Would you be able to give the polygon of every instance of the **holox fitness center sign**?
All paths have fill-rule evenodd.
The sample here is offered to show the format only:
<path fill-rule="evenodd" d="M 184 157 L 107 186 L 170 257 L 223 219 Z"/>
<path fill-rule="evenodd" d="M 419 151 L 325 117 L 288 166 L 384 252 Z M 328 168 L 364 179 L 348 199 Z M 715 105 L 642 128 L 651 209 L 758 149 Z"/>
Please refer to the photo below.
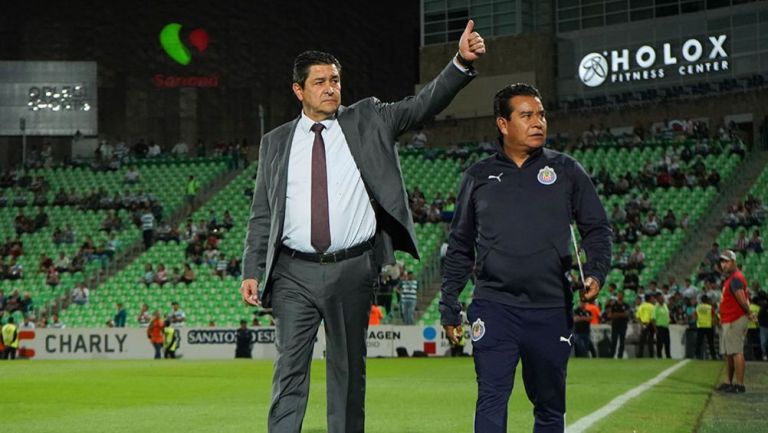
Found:
<path fill-rule="evenodd" d="M 597 87 L 608 81 L 612 83 L 621 83 L 661 79 L 675 75 L 686 76 L 729 70 L 728 53 L 725 47 L 726 35 L 716 35 L 701 39 L 692 38 L 685 41 L 679 46 L 671 43 L 663 43 L 660 51 L 649 45 L 644 45 L 633 51 L 627 48 L 608 51 L 590 53 L 584 56 L 579 64 L 578 75 L 582 83 L 589 87 Z"/>

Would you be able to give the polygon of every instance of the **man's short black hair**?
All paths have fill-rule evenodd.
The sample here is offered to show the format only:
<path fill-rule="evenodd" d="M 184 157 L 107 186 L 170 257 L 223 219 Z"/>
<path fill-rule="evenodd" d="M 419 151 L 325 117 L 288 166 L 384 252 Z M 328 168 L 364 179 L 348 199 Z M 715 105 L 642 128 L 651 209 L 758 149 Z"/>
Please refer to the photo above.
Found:
<path fill-rule="evenodd" d="M 495 118 L 501 117 L 508 120 L 513 110 L 509 101 L 515 96 L 531 96 L 541 98 L 541 94 L 534 86 L 524 83 L 515 83 L 507 86 L 498 91 L 494 98 L 494 114 Z"/>
<path fill-rule="evenodd" d="M 300 54 L 295 58 L 293 70 L 293 82 L 298 84 L 303 88 L 306 80 L 308 76 L 310 67 L 314 65 L 335 65 L 340 73 L 342 68 L 340 62 L 331 54 L 325 52 L 309 50 Z"/>

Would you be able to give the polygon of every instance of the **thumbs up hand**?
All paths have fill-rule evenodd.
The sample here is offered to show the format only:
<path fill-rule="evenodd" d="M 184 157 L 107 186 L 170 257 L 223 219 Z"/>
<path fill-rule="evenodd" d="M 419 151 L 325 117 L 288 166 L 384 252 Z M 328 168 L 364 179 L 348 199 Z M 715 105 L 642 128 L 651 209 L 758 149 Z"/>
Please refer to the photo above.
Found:
<path fill-rule="evenodd" d="M 465 29 L 461 36 L 459 43 L 459 55 L 464 62 L 469 63 L 473 62 L 480 58 L 486 51 L 484 40 L 478 33 L 474 31 L 474 20 L 469 20 Z"/>

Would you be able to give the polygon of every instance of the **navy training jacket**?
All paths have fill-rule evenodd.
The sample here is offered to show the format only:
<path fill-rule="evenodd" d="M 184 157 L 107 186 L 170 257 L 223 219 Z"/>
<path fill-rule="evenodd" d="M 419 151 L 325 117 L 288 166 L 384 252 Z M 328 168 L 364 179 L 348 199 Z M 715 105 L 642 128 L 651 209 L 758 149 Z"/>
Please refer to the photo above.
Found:
<path fill-rule="evenodd" d="M 612 232 L 605 211 L 593 184 L 582 166 L 572 157 L 550 149 L 541 148 L 534 151 L 520 168 L 501 151 L 472 165 L 465 173 L 460 186 L 445 259 L 440 302 L 442 324 L 458 324 L 461 306 L 457 298 L 474 271 L 476 279 L 474 297 L 523 308 L 549 308 L 569 306 L 573 295 L 566 278 L 572 264 L 570 224 L 575 220 L 581 237 L 581 246 L 589 258 L 584 265 L 584 277 L 593 277 L 602 285 L 610 268 Z"/>

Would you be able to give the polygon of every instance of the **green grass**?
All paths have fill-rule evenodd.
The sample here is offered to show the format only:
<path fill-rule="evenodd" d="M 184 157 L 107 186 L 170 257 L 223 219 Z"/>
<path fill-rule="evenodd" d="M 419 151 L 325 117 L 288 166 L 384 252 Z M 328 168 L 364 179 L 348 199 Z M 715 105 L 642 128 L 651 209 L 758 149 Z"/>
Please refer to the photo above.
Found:
<path fill-rule="evenodd" d="M 77 433 L 177 431 L 187 433 L 264 432 L 270 394 L 272 361 L 148 361 L 39 361 L 2 363 L 0 369 L 3 375 L 3 433 Z M 436 359 L 370 359 L 368 365 L 368 382 L 366 431 L 373 433 L 471 432 L 476 389 L 472 359 Z M 595 432 L 691 432 L 721 371 L 721 363 L 693 361 L 594 427 Z M 568 421 L 572 422 L 598 409 L 618 395 L 655 376 L 676 362 L 667 360 L 576 360 L 570 362 L 568 380 Z M 325 432 L 325 363 L 317 360 L 313 363 L 310 402 L 302 431 L 312 433 Z M 518 376 L 510 405 L 510 431 L 532 431 L 532 409 Z"/>
<path fill-rule="evenodd" d="M 718 433 L 722 432 L 737 433 L 755 433 L 768 431 L 768 423 L 766 419 L 765 410 L 768 405 L 768 364 L 761 362 L 748 362 L 744 381 L 748 392 L 739 395 L 718 393 L 713 394 L 701 422 L 698 433 Z M 722 376 L 718 382 L 725 381 Z"/>

